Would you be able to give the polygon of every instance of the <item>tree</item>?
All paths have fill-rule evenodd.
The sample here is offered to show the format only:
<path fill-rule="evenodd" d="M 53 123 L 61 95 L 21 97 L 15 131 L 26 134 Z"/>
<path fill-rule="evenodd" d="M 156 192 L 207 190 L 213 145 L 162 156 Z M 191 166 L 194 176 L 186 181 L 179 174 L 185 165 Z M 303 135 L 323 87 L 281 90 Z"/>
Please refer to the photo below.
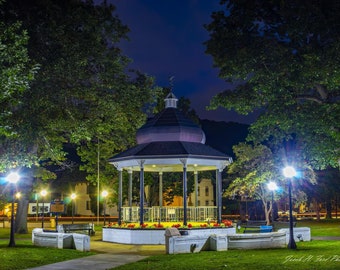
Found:
<path fill-rule="evenodd" d="M 308 197 L 308 202 L 313 204 L 313 211 L 315 211 L 318 219 L 320 219 L 320 205 L 325 202 L 326 218 L 331 219 L 332 215 L 333 205 L 336 209 L 337 198 L 340 191 L 339 186 L 339 180 L 340 174 L 338 169 L 330 168 L 320 171 L 315 171 L 318 178 L 318 185 L 312 186 L 307 184 L 305 189 Z M 333 199 L 334 205 L 332 202 Z"/>
<path fill-rule="evenodd" d="M 339 167 L 340 132 L 340 90 L 339 86 L 340 78 L 340 56 L 338 52 L 340 47 L 339 17 L 340 5 L 337 1 L 302 0 L 298 1 L 267 1 L 263 0 L 247 1 L 232 0 L 220 2 L 226 10 L 212 13 L 212 22 L 204 27 L 210 32 L 210 39 L 205 43 L 207 53 L 213 56 L 215 66 L 220 69 L 220 77 L 230 81 L 238 83 L 235 89 L 228 89 L 220 93 L 213 98 L 210 105 L 211 110 L 220 106 L 245 114 L 256 111 L 262 113 L 256 122 L 252 124 L 248 140 L 269 143 L 277 146 L 293 138 L 299 142 L 299 154 L 303 156 L 305 160 L 315 168 L 322 169 L 328 166 Z"/>
<path fill-rule="evenodd" d="M 281 179 L 276 173 L 272 152 L 269 148 L 263 145 L 259 145 L 253 146 L 245 143 L 241 143 L 233 147 L 236 159 L 228 168 L 228 173 L 233 180 L 224 194 L 229 197 L 233 197 L 237 196 L 241 197 L 246 196 L 251 199 L 261 200 L 263 205 L 267 224 L 270 224 L 269 216 L 272 209 L 271 199 L 271 195 L 266 186 L 269 181 Z"/>
<path fill-rule="evenodd" d="M 128 72 L 127 67 L 130 60 L 122 54 L 118 46 L 120 41 L 127 38 L 128 27 L 123 25 L 118 17 L 114 15 L 115 8 L 105 2 L 97 6 L 91 1 L 69 0 L 56 1 L 24 0 L 13 0 L 5 3 L 1 8 L 1 20 L 8 23 L 20 20 L 29 34 L 28 51 L 29 57 L 40 65 L 40 70 L 30 88 L 22 94 L 21 102 L 10 117 L 11 129 L 17 134 L 13 141 L 3 140 L 2 149 L 8 153 L 17 167 L 24 166 L 32 168 L 30 183 L 36 177 L 34 173 L 36 167 L 47 168 L 52 164 L 67 166 L 64 145 L 71 142 L 77 149 L 85 170 L 90 174 L 89 179 L 93 179 L 96 173 L 92 167 L 97 167 L 98 142 L 100 149 L 100 163 L 104 162 L 112 155 L 134 143 L 135 130 L 144 122 L 146 115 L 142 112 L 146 104 L 153 101 L 153 79 L 136 71 Z M 27 158 L 29 164 L 24 164 L 16 159 L 17 153 Z M 114 178 L 113 170 L 109 172 L 104 168 L 110 180 Z M 29 189 L 23 200 L 28 204 Z M 23 203 L 18 206 L 28 209 Z M 26 215 L 20 216 L 25 219 Z"/>
<path fill-rule="evenodd" d="M 261 200 L 265 214 L 265 218 L 268 225 L 270 222 L 269 216 L 272 211 L 273 207 L 271 199 L 271 192 L 268 190 L 267 185 L 270 181 L 275 181 L 277 185 L 282 187 L 286 186 L 286 181 L 282 174 L 282 169 L 284 166 L 284 159 L 277 159 L 278 154 L 272 152 L 272 150 L 266 146 L 260 144 L 254 145 L 243 143 L 241 143 L 233 147 L 236 159 L 228 168 L 228 172 L 231 182 L 224 195 L 232 198 L 245 196 L 248 198 L 256 200 Z M 299 198 L 304 197 L 302 192 L 296 192 L 301 189 L 296 188 L 304 182 L 315 183 L 315 176 L 312 169 L 301 161 L 295 160 L 296 163 L 301 171 L 300 181 L 294 181 L 295 190 L 294 194 L 297 201 Z M 276 193 L 276 197 L 279 198 L 278 193 Z"/>

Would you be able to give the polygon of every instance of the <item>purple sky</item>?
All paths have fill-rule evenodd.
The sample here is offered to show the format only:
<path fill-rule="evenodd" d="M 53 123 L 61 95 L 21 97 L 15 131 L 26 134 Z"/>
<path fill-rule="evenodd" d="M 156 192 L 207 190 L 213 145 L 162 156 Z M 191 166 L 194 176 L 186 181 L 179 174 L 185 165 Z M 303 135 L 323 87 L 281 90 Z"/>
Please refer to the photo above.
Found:
<path fill-rule="evenodd" d="M 250 117 L 242 116 L 224 109 L 219 109 L 215 111 L 206 111 L 205 107 L 209 104 L 212 96 L 224 89 L 229 88 L 228 84 L 218 77 L 218 69 L 213 68 L 212 56 L 204 54 L 205 49 L 203 42 L 209 38 L 208 33 L 203 26 L 211 21 L 210 16 L 213 11 L 220 10 L 219 0 L 107 0 L 117 7 L 116 13 L 123 23 L 127 25 L 130 29 L 129 37 L 131 41 L 122 43 L 121 48 L 124 54 L 133 59 L 131 66 L 156 78 L 156 84 L 160 86 L 169 86 L 169 77 L 174 75 L 174 83 L 173 92 L 178 98 L 182 96 L 189 98 L 192 106 L 196 111 L 201 119 L 209 119 L 219 121 L 249 123 L 254 119 Z"/>

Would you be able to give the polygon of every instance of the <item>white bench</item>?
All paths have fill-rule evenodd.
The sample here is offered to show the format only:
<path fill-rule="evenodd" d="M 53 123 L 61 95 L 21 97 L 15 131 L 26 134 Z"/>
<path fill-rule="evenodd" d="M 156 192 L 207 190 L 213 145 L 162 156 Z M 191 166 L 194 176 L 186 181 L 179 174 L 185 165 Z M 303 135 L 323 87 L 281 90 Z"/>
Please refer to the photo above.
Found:
<path fill-rule="evenodd" d="M 294 239 L 296 242 L 305 241 L 311 241 L 311 231 L 309 227 L 297 227 L 293 228 Z M 288 244 L 290 236 L 290 229 L 288 228 L 283 228 L 278 231 L 280 232 L 286 232 L 286 244 Z"/>
<path fill-rule="evenodd" d="M 228 249 L 257 249 L 278 248 L 282 248 L 286 246 L 286 232 L 271 232 L 267 233 L 254 233 L 227 235 L 228 241 Z"/>
<path fill-rule="evenodd" d="M 193 253 L 199 252 L 203 250 L 224 251 L 230 249 L 257 249 L 280 248 L 286 247 L 286 232 L 255 233 L 251 234 L 225 234 L 221 235 L 213 234 L 208 236 L 204 235 L 194 235 L 182 236 L 176 228 L 168 228 L 165 233 L 166 243 L 166 254 Z"/>
<path fill-rule="evenodd" d="M 82 234 L 72 233 L 73 234 L 54 232 L 45 232 L 40 228 L 35 228 L 32 232 L 32 243 L 37 246 L 51 247 L 55 248 L 64 249 L 76 249 L 80 251 L 90 251 L 90 237 L 86 235 Z"/>

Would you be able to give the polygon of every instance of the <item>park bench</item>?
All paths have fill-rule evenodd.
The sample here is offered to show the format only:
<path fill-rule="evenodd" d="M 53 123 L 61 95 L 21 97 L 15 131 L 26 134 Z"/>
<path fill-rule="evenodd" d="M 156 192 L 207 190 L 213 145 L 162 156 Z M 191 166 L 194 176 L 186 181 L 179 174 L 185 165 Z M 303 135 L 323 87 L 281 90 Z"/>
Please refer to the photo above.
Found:
<path fill-rule="evenodd" d="M 264 230 L 262 226 L 266 226 L 266 224 L 267 224 L 265 220 L 248 220 L 245 224 L 244 226 L 243 224 L 244 229 L 243 233 L 255 233 L 266 232 L 268 231 L 268 227 L 267 230 Z"/>
<path fill-rule="evenodd" d="M 62 224 L 62 229 L 64 233 L 68 233 L 76 231 L 78 232 L 83 231 L 87 231 L 89 236 L 94 235 L 95 233 L 94 227 L 92 223 L 86 223 L 82 224 Z"/>

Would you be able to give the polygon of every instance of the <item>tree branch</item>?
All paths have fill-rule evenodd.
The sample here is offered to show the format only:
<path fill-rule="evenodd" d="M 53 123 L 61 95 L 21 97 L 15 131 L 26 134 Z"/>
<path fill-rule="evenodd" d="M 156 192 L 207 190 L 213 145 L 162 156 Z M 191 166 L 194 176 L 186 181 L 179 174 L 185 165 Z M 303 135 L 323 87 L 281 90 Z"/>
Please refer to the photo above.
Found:
<path fill-rule="evenodd" d="M 300 100 L 308 100 L 313 101 L 319 104 L 325 103 L 324 102 L 324 100 L 322 100 L 314 96 L 306 95 L 300 95 L 302 96 L 298 96 L 297 99 Z"/>

